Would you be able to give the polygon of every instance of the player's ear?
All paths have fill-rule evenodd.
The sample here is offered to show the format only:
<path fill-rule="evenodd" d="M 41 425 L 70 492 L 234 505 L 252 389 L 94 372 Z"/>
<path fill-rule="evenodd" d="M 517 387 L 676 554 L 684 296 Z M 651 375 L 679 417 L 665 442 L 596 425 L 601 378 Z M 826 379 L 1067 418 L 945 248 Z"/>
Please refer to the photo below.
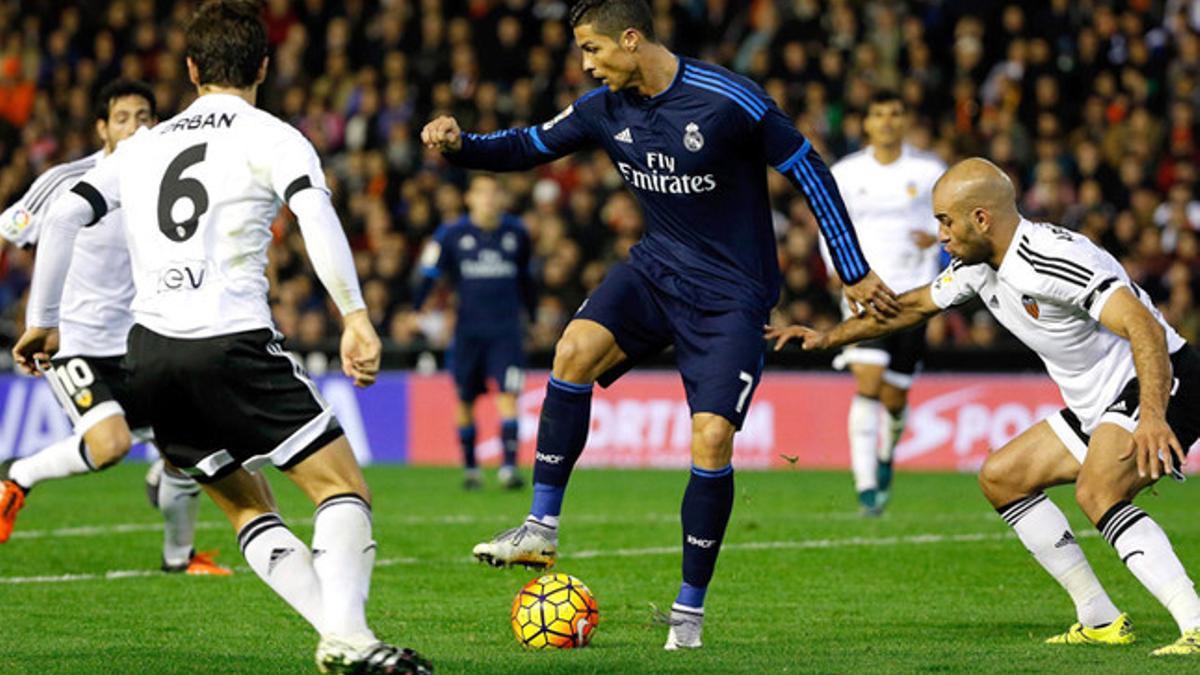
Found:
<path fill-rule="evenodd" d="M 198 67 L 192 58 L 190 56 L 186 58 L 186 62 L 189 80 L 195 86 L 200 87 L 200 76 Z"/>
<path fill-rule="evenodd" d="M 107 121 L 103 119 L 97 119 L 95 123 L 95 128 L 97 135 L 106 146 L 108 142 L 108 128 Z"/>
<path fill-rule="evenodd" d="M 981 207 L 977 207 L 971 211 L 971 220 L 982 233 L 986 233 L 990 231 L 991 220 L 991 216 L 987 209 Z"/>
<path fill-rule="evenodd" d="M 621 34 L 621 45 L 627 52 L 636 52 L 641 40 L 641 34 L 636 30 L 632 28 L 628 28 Z"/>
<path fill-rule="evenodd" d="M 258 71 L 256 75 L 255 85 L 261 84 L 265 79 L 268 71 L 269 57 L 264 56 L 261 63 Z"/>

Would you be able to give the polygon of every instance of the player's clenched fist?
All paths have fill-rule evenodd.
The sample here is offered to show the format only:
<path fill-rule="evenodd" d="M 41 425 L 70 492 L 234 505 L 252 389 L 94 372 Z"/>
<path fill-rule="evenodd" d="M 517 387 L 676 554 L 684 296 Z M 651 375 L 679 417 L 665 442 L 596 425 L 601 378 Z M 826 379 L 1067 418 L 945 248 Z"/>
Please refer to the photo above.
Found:
<path fill-rule="evenodd" d="M 421 132 L 421 139 L 426 147 L 443 152 L 455 152 L 462 148 L 462 132 L 455 118 L 448 116 L 441 116 L 428 123 Z"/>
<path fill-rule="evenodd" d="M 365 310 L 357 310 L 344 316 L 344 325 L 340 348 L 340 355 L 344 374 L 353 379 L 355 386 L 366 387 L 374 383 L 380 368 L 381 356 L 381 342 Z"/>
<path fill-rule="evenodd" d="M 38 363 L 48 363 L 51 357 L 58 349 L 58 330 L 54 328 L 41 328 L 31 327 L 21 336 L 12 351 L 16 363 L 28 374 L 38 375 Z"/>

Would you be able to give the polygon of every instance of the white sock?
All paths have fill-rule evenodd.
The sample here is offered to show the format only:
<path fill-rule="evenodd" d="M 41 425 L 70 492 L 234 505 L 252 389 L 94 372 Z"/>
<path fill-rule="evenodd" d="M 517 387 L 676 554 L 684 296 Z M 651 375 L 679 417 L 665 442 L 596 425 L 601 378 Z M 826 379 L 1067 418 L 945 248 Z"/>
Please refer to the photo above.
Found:
<path fill-rule="evenodd" d="M 1117 619 L 1120 613 L 1103 588 L 1078 544 L 1065 515 L 1044 493 L 1040 492 L 996 510 L 1013 527 L 1021 541 L 1043 568 L 1068 592 L 1076 607 L 1078 622 L 1087 627 L 1103 626 Z"/>
<path fill-rule="evenodd" d="M 257 575 L 318 631 L 322 633 L 323 606 L 321 588 L 308 547 L 293 534 L 283 523 L 277 513 L 266 513 L 252 520 L 244 526 L 238 534 L 238 539 L 243 555 Z"/>
<path fill-rule="evenodd" d="M 188 562 L 193 552 L 195 527 L 199 502 L 200 488 L 195 481 L 184 475 L 174 475 L 171 470 L 164 468 L 159 484 L 158 495 L 158 507 L 164 519 L 163 561 L 169 565 L 180 565 Z"/>
<path fill-rule="evenodd" d="M 887 430 L 881 449 L 879 456 L 880 460 L 886 462 L 892 461 L 895 448 L 904 431 L 906 422 L 907 407 L 895 414 L 888 412 L 886 416 Z"/>
<path fill-rule="evenodd" d="M 877 459 L 880 442 L 880 427 L 884 409 L 881 403 L 877 400 L 855 395 L 851 403 L 848 418 L 848 429 L 851 453 L 851 461 L 856 491 L 860 492 L 877 487 Z"/>
<path fill-rule="evenodd" d="M 68 437 L 54 443 L 29 456 L 16 460 L 10 467 L 9 478 L 25 489 L 30 489 L 43 480 L 62 478 L 92 472 L 96 470 L 86 452 L 81 436 L 73 434 Z"/>
<path fill-rule="evenodd" d="M 1116 504 L 1102 517 L 1097 525 L 1105 539 L 1113 546 L 1121 559 L 1135 576 L 1170 612 L 1183 633 L 1200 626 L 1200 600 L 1189 577 L 1176 555 L 1166 535 L 1158 524 L 1142 510 L 1126 501 Z"/>
<path fill-rule="evenodd" d="M 320 581 L 323 606 L 323 635 L 355 639 L 375 639 L 366 622 L 365 606 L 370 580 L 369 564 L 373 564 L 376 543 L 372 540 L 371 509 L 362 498 L 353 493 L 328 498 L 318 507 L 314 516 L 313 553 L 313 567 Z"/>

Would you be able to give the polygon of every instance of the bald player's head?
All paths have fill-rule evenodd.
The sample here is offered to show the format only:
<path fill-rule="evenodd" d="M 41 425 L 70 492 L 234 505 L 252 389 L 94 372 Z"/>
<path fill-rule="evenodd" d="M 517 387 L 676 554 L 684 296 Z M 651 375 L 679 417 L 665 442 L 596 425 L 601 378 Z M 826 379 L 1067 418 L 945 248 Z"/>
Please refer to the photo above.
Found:
<path fill-rule="evenodd" d="M 1007 242 L 1019 222 L 1014 185 L 1003 170 L 988 160 L 976 157 L 960 161 L 948 169 L 935 184 L 932 194 L 934 214 L 940 225 L 939 236 L 947 251 L 967 264 L 975 264 L 996 258 L 996 244 Z"/>

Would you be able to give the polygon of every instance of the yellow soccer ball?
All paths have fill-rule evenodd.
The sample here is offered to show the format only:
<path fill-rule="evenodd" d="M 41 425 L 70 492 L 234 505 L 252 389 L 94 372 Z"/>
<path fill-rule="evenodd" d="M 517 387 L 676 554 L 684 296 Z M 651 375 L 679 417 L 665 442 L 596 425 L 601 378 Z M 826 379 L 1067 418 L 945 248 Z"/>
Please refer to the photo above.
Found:
<path fill-rule="evenodd" d="M 517 594 L 511 607 L 511 625 L 517 639 L 523 646 L 533 649 L 563 649 L 584 647 L 588 644 L 599 618 L 596 600 L 586 585 L 575 577 L 562 573 L 553 573 L 536 578 L 525 585 Z"/>

